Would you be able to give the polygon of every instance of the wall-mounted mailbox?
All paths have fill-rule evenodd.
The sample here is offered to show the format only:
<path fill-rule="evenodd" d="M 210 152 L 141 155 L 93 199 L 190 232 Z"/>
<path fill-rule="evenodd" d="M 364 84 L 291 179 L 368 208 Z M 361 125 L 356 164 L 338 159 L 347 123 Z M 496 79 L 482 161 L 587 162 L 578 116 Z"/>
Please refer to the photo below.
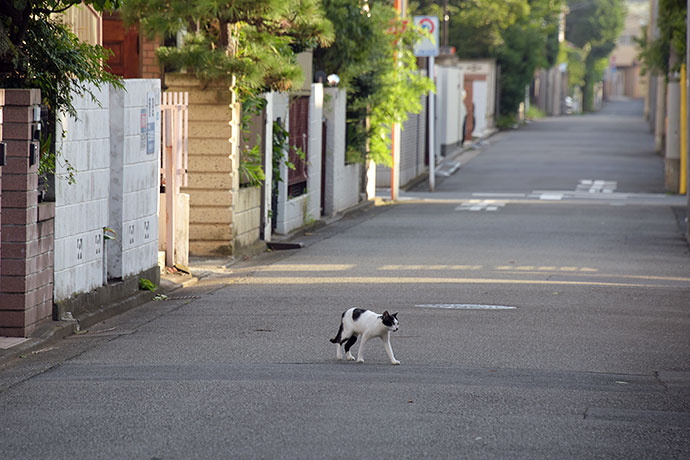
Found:
<path fill-rule="evenodd" d="M 40 141 L 41 133 L 41 124 L 39 123 L 34 123 L 32 127 L 32 140 L 35 141 Z"/>
<path fill-rule="evenodd" d="M 31 142 L 30 145 L 29 158 L 29 162 L 30 166 L 31 166 L 35 165 L 37 160 L 38 154 L 38 144 L 35 142 Z"/>

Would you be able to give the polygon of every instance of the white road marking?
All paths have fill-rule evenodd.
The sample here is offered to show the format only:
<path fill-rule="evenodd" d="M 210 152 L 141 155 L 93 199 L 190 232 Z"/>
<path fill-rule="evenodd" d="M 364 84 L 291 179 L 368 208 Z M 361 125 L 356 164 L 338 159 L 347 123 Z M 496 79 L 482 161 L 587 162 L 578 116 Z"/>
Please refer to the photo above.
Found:
<path fill-rule="evenodd" d="M 564 195 L 561 193 L 550 193 L 546 192 L 548 193 L 542 193 L 539 197 L 540 200 L 548 200 L 557 201 L 562 200 Z"/>
<path fill-rule="evenodd" d="M 617 181 L 594 180 L 588 179 L 581 179 L 576 187 L 576 191 L 585 191 L 589 193 L 612 193 L 617 187 Z"/>
<path fill-rule="evenodd" d="M 419 304 L 415 307 L 424 308 L 454 309 L 473 310 L 507 310 L 516 309 L 516 307 L 512 306 L 491 305 L 473 304 Z"/>
<path fill-rule="evenodd" d="M 525 198 L 527 194 L 521 193 L 500 193 L 476 192 L 471 194 L 473 195 L 471 196 L 482 197 L 486 197 L 517 198 Z"/>
<path fill-rule="evenodd" d="M 467 202 L 463 203 L 455 208 L 456 211 L 497 211 L 499 207 L 503 207 L 507 204 L 505 202 L 493 200 L 470 200 Z"/>

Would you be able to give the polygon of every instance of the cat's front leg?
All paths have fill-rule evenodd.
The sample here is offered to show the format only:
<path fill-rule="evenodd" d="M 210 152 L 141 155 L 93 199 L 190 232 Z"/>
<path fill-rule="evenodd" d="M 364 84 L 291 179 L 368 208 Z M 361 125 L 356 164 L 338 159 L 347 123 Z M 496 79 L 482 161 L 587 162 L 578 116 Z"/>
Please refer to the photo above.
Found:
<path fill-rule="evenodd" d="M 396 365 L 400 364 L 400 361 L 396 360 L 394 356 L 392 348 L 390 342 L 390 333 L 389 333 L 384 336 L 381 336 L 381 338 L 384 343 L 385 349 L 390 359 L 391 363 L 391 364 Z"/>
<path fill-rule="evenodd" d="M 343 355 L 342 348 L 343 348 L 342 344 L 336 344 L 337 346 L 337 358 L 338 360 L 342 360 L 343 359 Z"/>
<path fill-rule="evenodd" d="M 365 343 L 367 342 L 369 338 L 367 334 L 363 334 L 361 338 L 360 344 L 359 346 L 357 358 L 357 362 L 364 362 L 363 355 L 363 351 Z"/>

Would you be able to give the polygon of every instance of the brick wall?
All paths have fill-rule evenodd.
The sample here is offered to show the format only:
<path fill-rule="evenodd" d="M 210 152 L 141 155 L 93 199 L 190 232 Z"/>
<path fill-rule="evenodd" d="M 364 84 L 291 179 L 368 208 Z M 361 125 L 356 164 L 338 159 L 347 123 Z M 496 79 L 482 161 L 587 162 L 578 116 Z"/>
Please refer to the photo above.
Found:
<path fill-rule="evenodd" d="M 7 147 L 7 164 L 3 167 L 1 236 L 2 242 L 2 265 L 0 269 L 0 335 L 25 337 L 32 332 L 41 321 L 52 317 L 53 303 L 53 229 L 54 203 L 38 203 L 38 143 L 32 141 L 34 128 L 33 115 L 40 102 L 40 91 L 35 89 L 7 89 L 5 93 L 5 106 L 3 110 L 3 137 Z"/>
<path fill-rule="evenodd" d="M 2 271 L 2 233 L 1 229 L 2 215 L 2 168 L 2 163 L 0 163 L 0 275 Z M 5 102 L 4 100 L 5 96 L 4 89 L 0 89 L 0 146 L 4 147 L 4 144 L 2 144 L 2 131 L 3 119 L 2 115 L 3 107 Z M 1 289 L 1 283 L 0 286 Z"/>
<path fill-rule="evenodd" d="M 148 79 L 157 79 L 161 77 L 161 70 L 160 65 L 154 51 L 160 46 L 158 40 L 151 40 L 145 37 L 145 35 L 140 33 L 140 70 L 141 78 Z"/>

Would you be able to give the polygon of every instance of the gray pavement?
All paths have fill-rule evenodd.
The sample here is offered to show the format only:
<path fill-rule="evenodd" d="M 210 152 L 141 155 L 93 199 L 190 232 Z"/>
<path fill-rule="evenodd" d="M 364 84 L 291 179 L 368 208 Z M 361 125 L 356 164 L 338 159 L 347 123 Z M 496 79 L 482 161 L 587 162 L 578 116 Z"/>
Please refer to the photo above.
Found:
<path fill-rule="evenodd" d="M 435 195 L 420 189 L 402 193 L 400 204 L 370 207 L 297 237 L 305 247 L 295 251 L 277 251 L 225 267 L 225 261 L 194 261 L 200 282 L 172 293 L 168 301 L 148 303 L 75 336 L 49 344 L 0 369 L 0 443 L 3 458 L 471 458 L 690 458 L 690 255 L 682 234 L 682 200 L 663 194 L 663 166 L 642 117 L 639 101 L 611 103 L 599 114 L 547 119 L 490 138 L 477 156 L 439 184 Z M 369 341 L 364 364 L 337 361 L 329 339 L 335 335 L 341 312 L 352 306 L 399 312 L 401 328 L 391 339 L 400 366 L 391 366 L 380 343 Z"/>

